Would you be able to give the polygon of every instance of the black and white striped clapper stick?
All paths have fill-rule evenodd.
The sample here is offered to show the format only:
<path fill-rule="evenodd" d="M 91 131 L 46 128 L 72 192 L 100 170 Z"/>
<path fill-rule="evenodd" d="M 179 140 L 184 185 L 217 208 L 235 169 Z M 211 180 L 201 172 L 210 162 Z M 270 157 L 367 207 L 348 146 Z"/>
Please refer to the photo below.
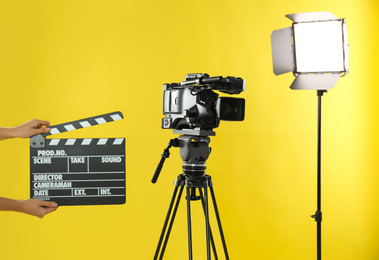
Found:
<path fill-rule="evenodd" d="M 120 112 L 112 112 L 114 113 L 109 113 L 101 115 L 83 119 L 65 123 L 56 125 L 50 127 L 51 131 L 41 135 L 45 136 L 57 134 L 69 131 L 77 130 L 77 129 L 89 127 L 97 125 L 111 122 L 123 119 L 123 114 Z"/>
<path fill-rule="evenodd" d="M 121 112 L 114 112 L 106 114 L 52 126 L 49 133 L 38 135 L 31 138 L 30 155 L 30 196 L 33 198 L 57 202 L 60 206 L 69 205 L 90 205 L 125 204 L 125 179 L 126 173 L 125 142 L 125 138 L 92 138 L 78 139 L 74 138 L 68 139 L 44 139 L 47 136 L 92 126 L 119 120 L 124 118 Z"/>

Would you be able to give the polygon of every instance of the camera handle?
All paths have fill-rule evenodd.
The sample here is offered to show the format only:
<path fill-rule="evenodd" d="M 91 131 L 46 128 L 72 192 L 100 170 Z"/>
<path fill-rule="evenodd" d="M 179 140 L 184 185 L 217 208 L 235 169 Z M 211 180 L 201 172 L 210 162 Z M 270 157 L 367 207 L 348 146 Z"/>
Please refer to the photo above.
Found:
<path fill-rule="evenodd" d="M 166 158 L 169 158 L 170 154 L 169 150 L 172 146 L 177 147 L 179 147 L 179 139 L 177 138 L 170 140 L 168 145 L 167 148 L 164 149 L 161 159 L 156 169 L 152 179 L 151 181 L 152 183 L 156 183 L 157 180 L 161 171 Z"/>

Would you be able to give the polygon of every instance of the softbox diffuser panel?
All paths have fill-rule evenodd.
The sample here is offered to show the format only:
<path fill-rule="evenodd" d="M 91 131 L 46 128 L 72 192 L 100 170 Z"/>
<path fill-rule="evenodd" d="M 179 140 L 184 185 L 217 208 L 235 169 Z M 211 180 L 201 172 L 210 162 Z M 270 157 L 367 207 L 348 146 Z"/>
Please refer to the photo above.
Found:
<path fill-rule="evenodd" d="M 296 73 L 338 72 L 345 71 L 344 64 L 343 28 L 342 25 L 342 21 L 323 21 L 325 22 L 302 23 L 294 24 L 294 42 L 296 58 Z"/>

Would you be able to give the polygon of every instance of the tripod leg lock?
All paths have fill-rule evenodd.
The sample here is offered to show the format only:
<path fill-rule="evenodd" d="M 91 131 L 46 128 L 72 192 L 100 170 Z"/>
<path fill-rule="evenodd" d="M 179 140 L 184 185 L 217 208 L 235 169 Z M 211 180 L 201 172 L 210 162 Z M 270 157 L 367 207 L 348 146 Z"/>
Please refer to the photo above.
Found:
<path fill-rule="evenodd" d="M 180 187 L 185 185 L 185 178 L 183 174 L 180 174 L 175 181 L 174 184 L 176 187 Z"/>
<path fill-rule="evenodd" d="M 315 219 L 316 222 L 322 222 L 322 211 L 316 211 L 315 215 L 310 216 Z"/>
<path fill-rule="evenodd" d="M 208 183 L 208 187 L 213 187 L 213 183 L 212 179 L 210 175 L 206 175 L 206 176 Z"/>

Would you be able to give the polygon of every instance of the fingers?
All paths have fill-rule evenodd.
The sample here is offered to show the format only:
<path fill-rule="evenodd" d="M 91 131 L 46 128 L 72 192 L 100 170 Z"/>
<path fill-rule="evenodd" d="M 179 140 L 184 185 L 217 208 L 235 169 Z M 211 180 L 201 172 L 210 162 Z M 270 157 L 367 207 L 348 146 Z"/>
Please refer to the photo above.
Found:
<path fill-rule="evenodd" d="M 39 201 L 40 211 L 40 215 L 37 217 L 43 218 L 45 215 L 54 211 L 58 208 L 58 204 L 54 202 L 49 202 L 41 200 Z"/>
<path fill-rule="evenodd" d="M 30 121 L 30 127 L 33 129 L 35 129 L 34 133 L 36 134 L 45 133 L 49 132 L 51 129 L 47 127 L 51 125 L 50 124 L 49 121 L 34 119 Z"/>
<path fill-rule="evenodd" d="M 23 124 L 13 128 L 14 133 L 13 137 L 27 138 L 31 137 L 31 136 L 43 133 L 48 133 L 51 129 L 47 127 L 51 125 L 50 124 L 49 121 L 34 119 Z"/>
<path fill-rule="evenodd" d="M 50 132 L 51 129 L 46 127 L 42 127 L 40 128 L 34 129 L 34 135 L 37 134 L 46 133 Z"/>
<path fill-rule="evenodd" d="M 49 201 L 45 201 L 41 200 L 40 202 L 40 206 L 42 207 L 51 208 L 57 208 L 58 206 L 58 204 L 54 202 Z"/>
<path fill-rule="evenodd" d="M 31 121 L 34 126 L 33 127 L 37 128 L 41 128 L 43 126 L 50 126 L 50 125 L 49 121 L 34 119 Z"/>
<path fill-rule="evenodd" d="M 58 207 L 50 207 L 42 209 L 44 210 L 44 215 L 42 216 L 46 216 L 45 215 L 54 211 L 57 210 Z"/>
<path fill-rule="evenodd" d="M 18 211 L 31 215 L 41 218 L 42 218 L 47 214 L 56 210 L 58 207 L 57 203 L 49 201 L 45 201 L 37 199 L 29 199 L 25 200 L 19 201 L 21 206 L 20 207 Z"/>

